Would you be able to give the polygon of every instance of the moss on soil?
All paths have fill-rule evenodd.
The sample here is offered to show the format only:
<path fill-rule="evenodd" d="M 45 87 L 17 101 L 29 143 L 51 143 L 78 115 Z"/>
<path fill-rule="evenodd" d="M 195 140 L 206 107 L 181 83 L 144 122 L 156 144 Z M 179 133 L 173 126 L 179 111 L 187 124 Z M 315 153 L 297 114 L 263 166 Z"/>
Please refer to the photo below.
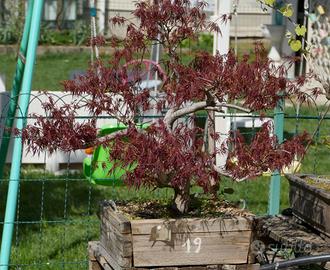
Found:
<path fill-rule="evenodd" d="M 329 192 L 330 192 L 330 179 L 321 179 L 309 178 L 305 180 L 307 181 L 306 182 L 310 185 L 326 191 Z"/>
<path fill-rule="evenodd" d="M 221 200 L 217 201 L 213 201 L 205 199 L 199 199 L 193 201 L 190 209 L 185 215 L 178 216 L 178 213 L 173 210 L 169 204 L 155 200 L 150 201 L 146 202 L 126 201 L 122 201 L 116 202 L 117 210 L 124 215 L 129 219 L 133 219 L 135 220 L 139 219 L 178 218 L 207 218 L 222 217 L 227 218 L 237 216 L 253 216 L 253 214 L 246 210 L 238 208 L 234 205 L 226 201 Z"/>

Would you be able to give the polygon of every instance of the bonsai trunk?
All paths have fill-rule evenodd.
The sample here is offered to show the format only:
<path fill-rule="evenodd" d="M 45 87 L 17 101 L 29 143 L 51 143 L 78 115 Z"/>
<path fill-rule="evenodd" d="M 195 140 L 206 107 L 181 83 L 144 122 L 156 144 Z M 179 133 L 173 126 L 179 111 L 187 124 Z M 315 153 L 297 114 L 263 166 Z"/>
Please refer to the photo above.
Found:
<path fill-rule="evenodd" d="M 175 195 L 174 193 L 174 198 L 172 206 L 173 209 L 181 214 L 187 213 L 189 209 L 191 200 L 190 195 L 190 183 L 189 181 L 182 187 L 175 187 L 174 189 Z M 217 200 L 218 198 L 217 191 L 218 193 L 219 187 L 219 183 L 214 177 L 210 177 L 210 192 L 212 200 Z"/>
<path fill-rule="evenodd" d="M 174 188 L 174 192 L 175 192 L 174 196 L 173 205 L 173 209 L 178 212 L 182 214 L 187 213 L 189 209 L 190 203 L 190 186 L 189 182 L 183 187 L 178 187 Z"/>

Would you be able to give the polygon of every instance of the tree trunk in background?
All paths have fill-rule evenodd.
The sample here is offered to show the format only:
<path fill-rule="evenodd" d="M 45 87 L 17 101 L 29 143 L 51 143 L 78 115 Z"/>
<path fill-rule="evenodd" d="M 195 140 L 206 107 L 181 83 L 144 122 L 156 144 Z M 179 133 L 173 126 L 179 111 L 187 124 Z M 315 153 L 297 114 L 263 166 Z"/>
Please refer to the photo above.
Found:
<path fill-rule="evenodd" d="M 1 2 L 0 0 L 0 25 L 4 23 L 5 21 L 5 13 L 6 9 L 5 8 L 5 4 L 6 0 L 2 0 Z"/>
<path fill-rule="evenodd" d="M 64 17 L 64 0 L 57 0 L 57 7 L 56 24 L 56 28 L 57 30 L 61 30 L 62 28 Z"/>
<path fill-rule="evenodd" d="M 21 29 L 21 33 L 23 33 L 24 24 L 26 12 L 25 7 L 25 0 L 19 0 L 18 3 L 18 18 L 17 20 L 18 28 Z"/>
<path fill-rule="evenodd" d="M 84 1 L 82 0 L 77 0 L 77 19 L 82 19 L 84 14 Z"/>

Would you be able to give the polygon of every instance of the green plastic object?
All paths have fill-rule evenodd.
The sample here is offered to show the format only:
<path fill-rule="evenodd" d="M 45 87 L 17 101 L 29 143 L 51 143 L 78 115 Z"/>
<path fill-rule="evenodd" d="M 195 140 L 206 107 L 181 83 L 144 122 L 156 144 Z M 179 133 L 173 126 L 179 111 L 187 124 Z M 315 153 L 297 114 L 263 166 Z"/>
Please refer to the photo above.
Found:
<path fill-rule="evenodd" d="M 86 178 L 93 184 L 109 186 L 119 186 L 123 184 L 123 176 L 128 172 L 132 172 L 137 166 L 137 161 L 124 167 L 119 160 L 111 161 L 109 155 L 110 150 L 111 152 L 111 147 L 98 146 L 94 151 L 91 157 L 86 157 L 83 162 L 83 172 Z M 107 125 L 102 127 L 99 132 L 98 136 L 101 137 L 112 133 L 121 130 L 128 128 L 125 125 L 121 124 L 115 125 Z M 147 127 L 151 124 L 141 124 L 136 127 L 146 129 Z"/>

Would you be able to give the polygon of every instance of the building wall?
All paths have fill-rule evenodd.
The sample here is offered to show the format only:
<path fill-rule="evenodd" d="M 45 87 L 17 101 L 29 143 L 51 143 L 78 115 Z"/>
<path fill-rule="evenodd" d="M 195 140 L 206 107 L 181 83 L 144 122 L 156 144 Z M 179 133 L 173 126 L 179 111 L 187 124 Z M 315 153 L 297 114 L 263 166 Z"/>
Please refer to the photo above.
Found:
<path fill-rule="evenodd" d="M 261 29 L 261 25 L 266 24 L 271 24 L 271 18 L 270 14 L 264 13 L 250 13 L 247 12 L 243 13 L 239 13 L 237 17 L 235 15 L 233 18 L 231 24 L 231 29 L 230 33 L 231 37 L 235 37 L 237 34 L 237 37 L 241 38 L 252 37 L 263 37 L 263 35 Z M 237 29 L 236 26 L 236 22 L 237 24 Z"/>
<path fill-rule="evenodd" d="M 323 81 L 323 87 L 329 87 L 330 83 L 330 20 L 330 1 L 326 0 L 312 0 L 310 8 L 310 14 L 308 22 L 308 42 L 311 46 L 311 52 L 308 56 L 307 67 L 307 71 L 311 71 L 317 75 L 319 80 Z M 325 12 L 324 14 L 321 14 L 320 11 Z"/>
<path fill-rule="evenodd" d="M 264 11 L 260 8 L 260 4 L 257 3 L 256 0 L 240 0 L 238 7 L 238 17 L 234 16 L 231 23 L 231 36 L 233 37 L 236 35 L 241 38 L 248 37 L 262 37 L 261 26 L 263 24 L 267 24 L 271 23 L 271 16 L 270 11 Z M 107 15 L 108 17 L 106 21 L 113 16 L 118 15 L 126 17 L 131 19 L 134 17 L 130 14 L 134 9 L 135 5 L 135 1 L 131 0 L 113 0 L 109 1 L 105 0 L 98 0 L 106 3 Z M 106 27 L 106 31 L 108 35 L 115 34 L 121 36 L 125 36 L 125 28 L 113 28 L 110 26 Z M 214 0 L 209 0 L 209 6 L 206 10 L 209 16 L 212 15 L 212 9 L 214 6 Z M 235 26 L 237 22 L 237 29 Z"/>
<path fill-rule="evenodd" d="M 246 37 L 261 37 L 262 35 L 260 28 L 261 24 L 271 23 L 271 16 L 269 11 L 265 12 L 261 10 L 260 6 L 256 0 L 240 0 L 238 7 L 238 17 L 233 16 L 231 31 L 231 36 Z M 133 17 L 131 13 L 134 10 L 136 1 L 134 0 L 96 0 L 98 9 L 98 17 L 104 17 L 98 21 L 105 25 L 99 25 L 100 31 L 109 35 L 114 34 L 121 36 L 125 36 L 125 28 L 113 29 L 108 23 L 110 18 L 116 15 L 120 15 L 132 19 Z M 89 0 L 65 0 L 64 5 L 64 11 L 61 18 L 63 20 L 62 27 L 72 27 L 74 20 L 83 19 L 89 24 L 89 12 L 88 8 L 89 4 Z M 58 0 L 45 0 L 44 21 L 51 23 L 54 23 L 58 14 Z M 4 2 L 7 5 L 14 2 L 7 0 L 1 0 L 0 11 L 0 20 L 5 7 Z M 215 0 L 208 0 L 209 6 L 206 10 L 209 15 L 212 15 Z M 237 24 L 237 28 L 235 28 L 236 22 Z"/>

